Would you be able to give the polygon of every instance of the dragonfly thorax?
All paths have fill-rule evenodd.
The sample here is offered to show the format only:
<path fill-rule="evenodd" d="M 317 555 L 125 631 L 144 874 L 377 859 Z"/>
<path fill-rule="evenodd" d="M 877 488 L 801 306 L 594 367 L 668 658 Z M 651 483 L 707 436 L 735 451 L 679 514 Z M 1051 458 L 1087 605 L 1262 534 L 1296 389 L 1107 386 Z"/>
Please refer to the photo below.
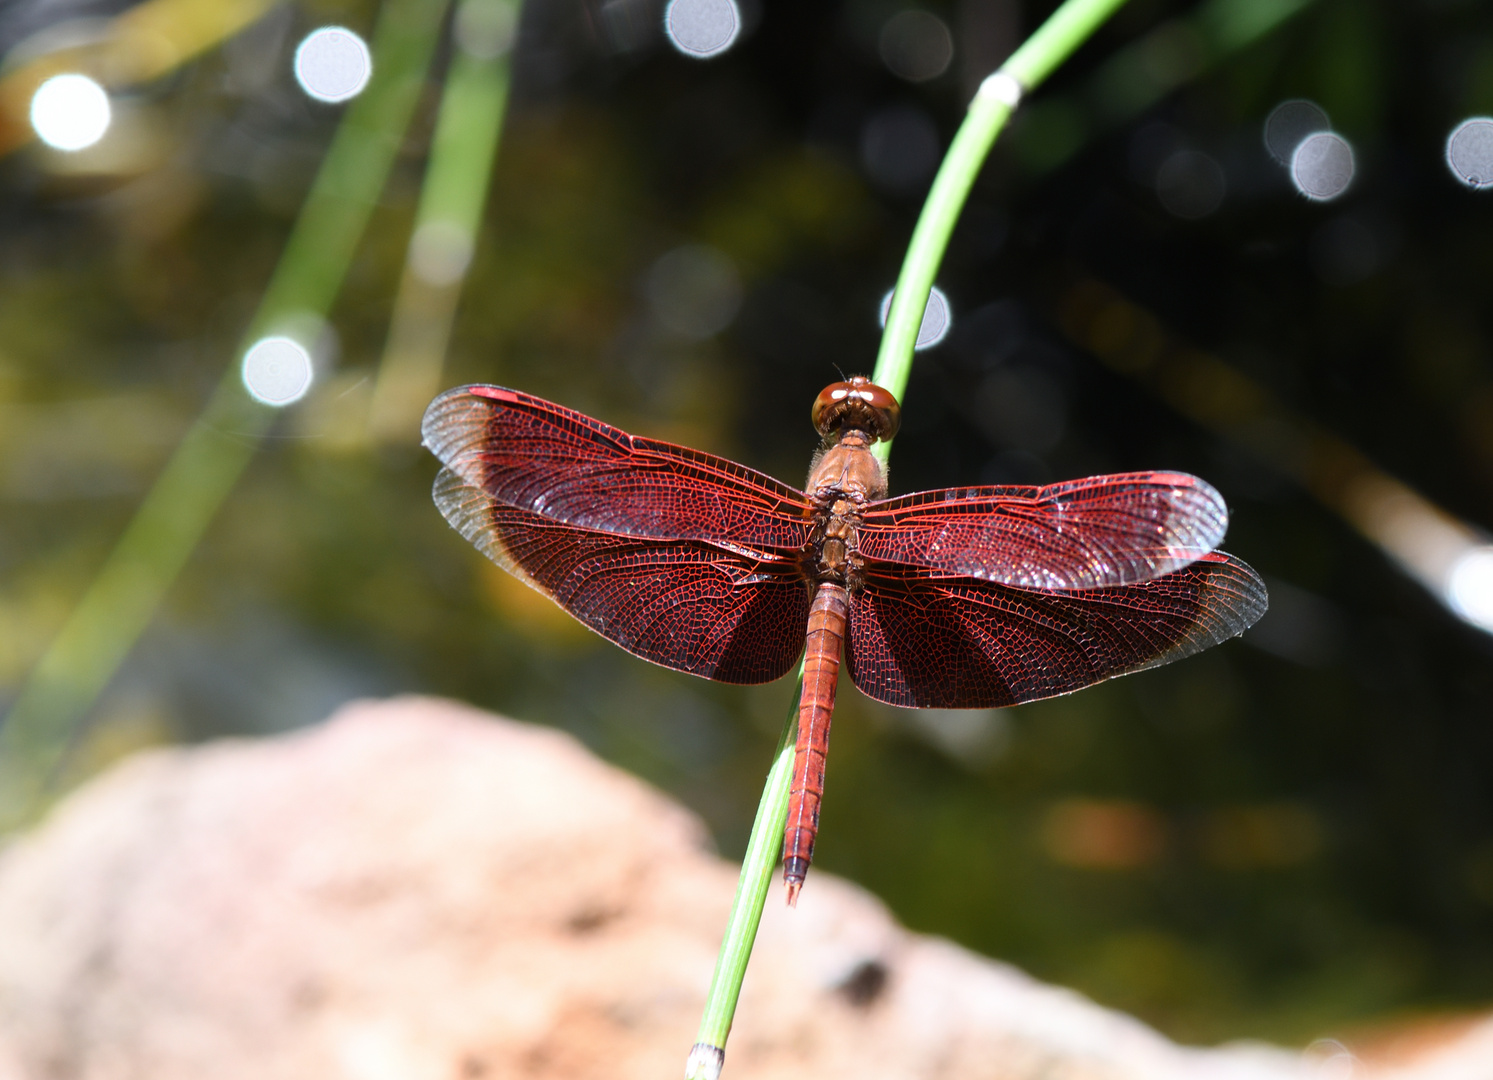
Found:
<path fill-rule="evenodd" d="M 806 486 L 807 492 L 817 506 L 826 507 L 838 498 L 847 498 L 859 504 L 885 497 L 887 485 L 880 463 L 870 451 L 872 438 L 863 431 L 852 429 L 841 432 L 838 439 L 827 443 L 815 457 Z"/>
<path fill-rule="evenodd" d="M 886 481 L 879 462 L 870 451 L 872 437 L 859 429 L 841 431 L 839 437 L 817 455 L 806 487 L 816 509 L 816 526 L 812 544 L 811 577 L 820 581 L 834 581 L 855 587 L 859 568 L 857 534 L 862 506 L 886 495 Z"/>

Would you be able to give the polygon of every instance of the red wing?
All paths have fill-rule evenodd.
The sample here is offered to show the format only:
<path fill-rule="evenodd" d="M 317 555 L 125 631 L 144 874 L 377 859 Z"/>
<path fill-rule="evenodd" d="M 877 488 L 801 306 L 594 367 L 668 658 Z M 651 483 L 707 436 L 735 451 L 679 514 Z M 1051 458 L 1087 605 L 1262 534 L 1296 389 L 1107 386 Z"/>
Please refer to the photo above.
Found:
<path fill-rule="evenodd" d="M 1248 565 L 1222 552 L 1213 552 L 1166 576 L 1142 583 L 1090 590 L 1032 591 L 890 564 L 868 566 L 864 589 L 853 597 L 847 654 L 850 673 L 857 687 L 871 698 L 897 706 L 966 708 L 1002 706 L 1069 693 L 1111 677 L 1169 663 L 1240 634 L 1263 614 L 1268 603 L 1264 583 Z"/>
<path fill-rule="evenodd" d="M 536 513 L 553 522 L 629 537 L 712 541 L 798 550 L 809 540 L 811 507 L 802 493 L 759 472 L 717 456 L 655 440 L 632 436 L 583 414 L 523 393 L 494 386 L 473 385 L 444 392 L 429 407 L 421 424 L 424 442 L 448 468 L 504 505 Z"/>
<path fill-rule="evenodd" d="M 435 481 L 434 500 L 449 523 L 493 561 L 551 598 L 588 627 L 637 656 L 663 666 L 728 683 L 746 684 L 773 681 L 788 672 L 802 651 L 810 597 L 796 564 L 773 553 L 731 549 L 697 541 L 639 540 L 571 526 L 503 504 L 444 468 Z"/>
<path fill-rule="evenodd" d="M 1100 476 L 1041 487 L 991 487 L 927 491 L 869 504 L 859 531 L 859 550 L 869 558 L 916 567 L 925 567 L 1028 589 L 1080 590 L 1146 581 L 1168 574 L 1202 557 L 1222 540 L 1229 516 L 1219 492 L 1200 479 L 1184 473 L 1152 472 Z"/>

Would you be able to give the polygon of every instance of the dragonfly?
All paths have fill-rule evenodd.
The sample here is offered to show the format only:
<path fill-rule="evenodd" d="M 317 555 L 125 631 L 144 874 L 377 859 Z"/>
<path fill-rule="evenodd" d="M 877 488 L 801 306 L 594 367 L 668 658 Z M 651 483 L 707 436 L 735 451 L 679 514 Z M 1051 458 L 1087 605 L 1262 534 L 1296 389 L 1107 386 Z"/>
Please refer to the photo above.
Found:
<path fill-rule="evenodd" d="M 432 494 L 446 520 L 493 562 L 547 596 L 592 630 L 643 660 L 724 683 L 755 684 L 778 680 L 803 659 L 793 775 L 782 851 L 788 904 L 795 904 L 813 857 L 842 651 L 850 679 L 863 694 L 888 705 L 921 708 L 991 708 L 1044 699 L 1185 657 L 1241 634 L 1267 610 L 1266 586 L 1248 564 L 1216 549 L 1228 526 L 1228 508 L 1213 486 L 1187 473 L 1158 471 L 1103 475 L 1042 486 L 973 486 L 887 497 L 886 474 L 871 447 L 897 433 L 901 408 L 891 392 L 858 375 L 826 387 L 814 401 L 810 418 L 822 438 L 803 491 L 718 455 L 637 435 L 533 395 L 492 385 L 459 386 L 436 397 L 422 419 L 423 442 L 443 463 Z"/>

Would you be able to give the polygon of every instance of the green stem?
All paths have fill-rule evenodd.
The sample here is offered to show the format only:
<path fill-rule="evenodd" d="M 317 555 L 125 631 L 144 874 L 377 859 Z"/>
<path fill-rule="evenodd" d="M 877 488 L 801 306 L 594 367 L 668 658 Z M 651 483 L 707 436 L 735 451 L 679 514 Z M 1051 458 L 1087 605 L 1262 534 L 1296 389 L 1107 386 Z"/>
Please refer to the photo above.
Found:
<path fill-rule="evenodd" d="M 1021 96 L 1035 89 L 1057 66 L 1077 49 L 1126 0 L 1068 0 L 981 86 L 938 171 L 913 234 L 895 288 L 872 379 L 902 401 L 909 376 L 915 344 L 934 280 L 955 224 L 982 164 Z M 879 443 L 872 449 L 884 465 L 890 453 L 890 440 Z"/>
<path fill-rule="evenodd" d="M 93 581 L 27 679 L 0 732 L 0 830 L 34 816 L 73 739 L 77 726 L 134 647 L 279 412 L 252 399 L 243 389 L 236 359 L 162 472 Z M 388 0 L 380 17 L 372 45 L 374 76 L 341 123 L 238 354 L 260 336 L 306 316 L 323 317 L 335 299 L 417 103 L 448 0 Z"/>
<path fill-rule="evenodd" d="M 1035 88 L 1123 4 L 1125 0 L 1068 0 L 982 85 L 937 174 L 909 244 L 886 323 L 873 379 L 901 400 L 906 388 L 914 347 L 936 272 L 945 252 L 955 222 L 989 150 L 1023 94 Z M 697 1040 L 686 1065 L 686 1080 L 713 1080 L 720 1075 L 726 1040 L 781 844 L 789 796 L 798 702 L 803 673 L 760 803 Z M 884 463 L 891 443 L 883 441 L 874 448 Z"/>
<path fill-rule="evenodd" d="M 803 690 L 803 669 L 801 664 L 796 689 L 758 807 L 733 904 L 694 1049 L 687 1070 L 687 1076 L 714 1076 L 719 1072 L 740 989 L 780 850 L 786 821 L 796 735 L 798 703 Z"/>
<path fill-rule="evenodd" d="M 508 57 L 518 18 L 518 0 L 463 0 L 456 12 L 456 53 L 446 78 L 408 254 L 373 395 L 369 421 L 372 435 L 380 441 L 416 443 L 423 409 L 439 390 L 448 343 L 470 256 L 475 247 L 502 128 L 510 76 Z"/>

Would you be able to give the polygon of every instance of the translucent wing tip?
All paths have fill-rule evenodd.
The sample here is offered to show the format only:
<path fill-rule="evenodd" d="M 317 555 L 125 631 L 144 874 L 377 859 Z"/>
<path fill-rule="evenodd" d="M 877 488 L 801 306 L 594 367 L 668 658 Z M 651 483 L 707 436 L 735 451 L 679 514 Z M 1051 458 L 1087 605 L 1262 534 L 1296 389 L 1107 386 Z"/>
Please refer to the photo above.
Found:
<path fill-rule="evenodd" d="M 1160 483 L 1171 485 L 1157 510 L 1157 527 L 1163 542 L 1151 556 L 1155 576 L 1164 576 L 1204 558 L 1224 541 L 1229 522 L 1228 508 L 1221 493 L 1205 480 L 1187 473 L 1153 474 L 1147 477 L 1148 487 Z"/>
<path fill-rule="evenodd" d="M 1087 565 L 1046 566 L 1038 560 L 1024 568 L 1025 572 L 1004 581 L 1019 587 L 1066 590 L 1112 587 L 1164 577 L 1209 556 L 1225 538 L 1229 520 L 1228 508 L 1220 492 L 1205 480 L 1187 473 L 1153 472 L 1115 475 L 1074 482 L 1075 487 L 1100 481 L 1114 488 L 1109 497 L 1130 520 L 1127 524 L 1130 542 L 1106 550 L 1099 544 L 1090 549 Z"/>
<path fill-rule="evenodd" d="M 1191 497 L 1188 501 L 1196 507 L 1199 521 L 1200 539 L 1206 539 L 1207 550 L 1215 548 L 1222 542 L 1229 523 L 1229 513 L 1227 505 L 1221 493 L 1205 480 L 1194 476 L 1188 476 Z"/>
<path fill-rule="evenodd" d="M 1229 522 L 1228 507 L 1221 493 L 1205 480 L 1188 473 L 1150 473 L 1137 476 L 1149 488 L 1164 486 L 1169 488 L 1156 507 L 1159 516 L 1165 507 L 1162 523 L 1173 535 L 1172 547 L 1180 551 L 1194 551 L 1193 558 L 1216 548 L 1223 541 Z"/>
<path fill-rule="evenodd" d="M 468 384 L 447 390 L 436 397 L 427 408 L 421 422 L 422 444 L 447 466 L 453 466 L 458 458 L 481 437 L 483 417 L 491 406 L 482 391 L 501 389 L 480 384 Z"/>
<path fill-rule="evenodd" d="M 487 556 L 506 568 L 510 562 L 503 553 L 487 520 L 493 500 L 450 468 L 441 468 L 435 480 L 432 493 L 435 504 L 450 525 Z"/>
<path fill-rule="evenodd" d="M 1255 624 L 1266 613 L 1269 603 L 1268 590 L 1261 576 L 1245 562 L 1223 552 L 1215 551 L 1198 561 L 1205 566 L 1207 586 L 1198 625 L 1200 631 L 1195 641 L 1188 644 L 1183 655 L 1189 655 L 1238 636 Z"/>

